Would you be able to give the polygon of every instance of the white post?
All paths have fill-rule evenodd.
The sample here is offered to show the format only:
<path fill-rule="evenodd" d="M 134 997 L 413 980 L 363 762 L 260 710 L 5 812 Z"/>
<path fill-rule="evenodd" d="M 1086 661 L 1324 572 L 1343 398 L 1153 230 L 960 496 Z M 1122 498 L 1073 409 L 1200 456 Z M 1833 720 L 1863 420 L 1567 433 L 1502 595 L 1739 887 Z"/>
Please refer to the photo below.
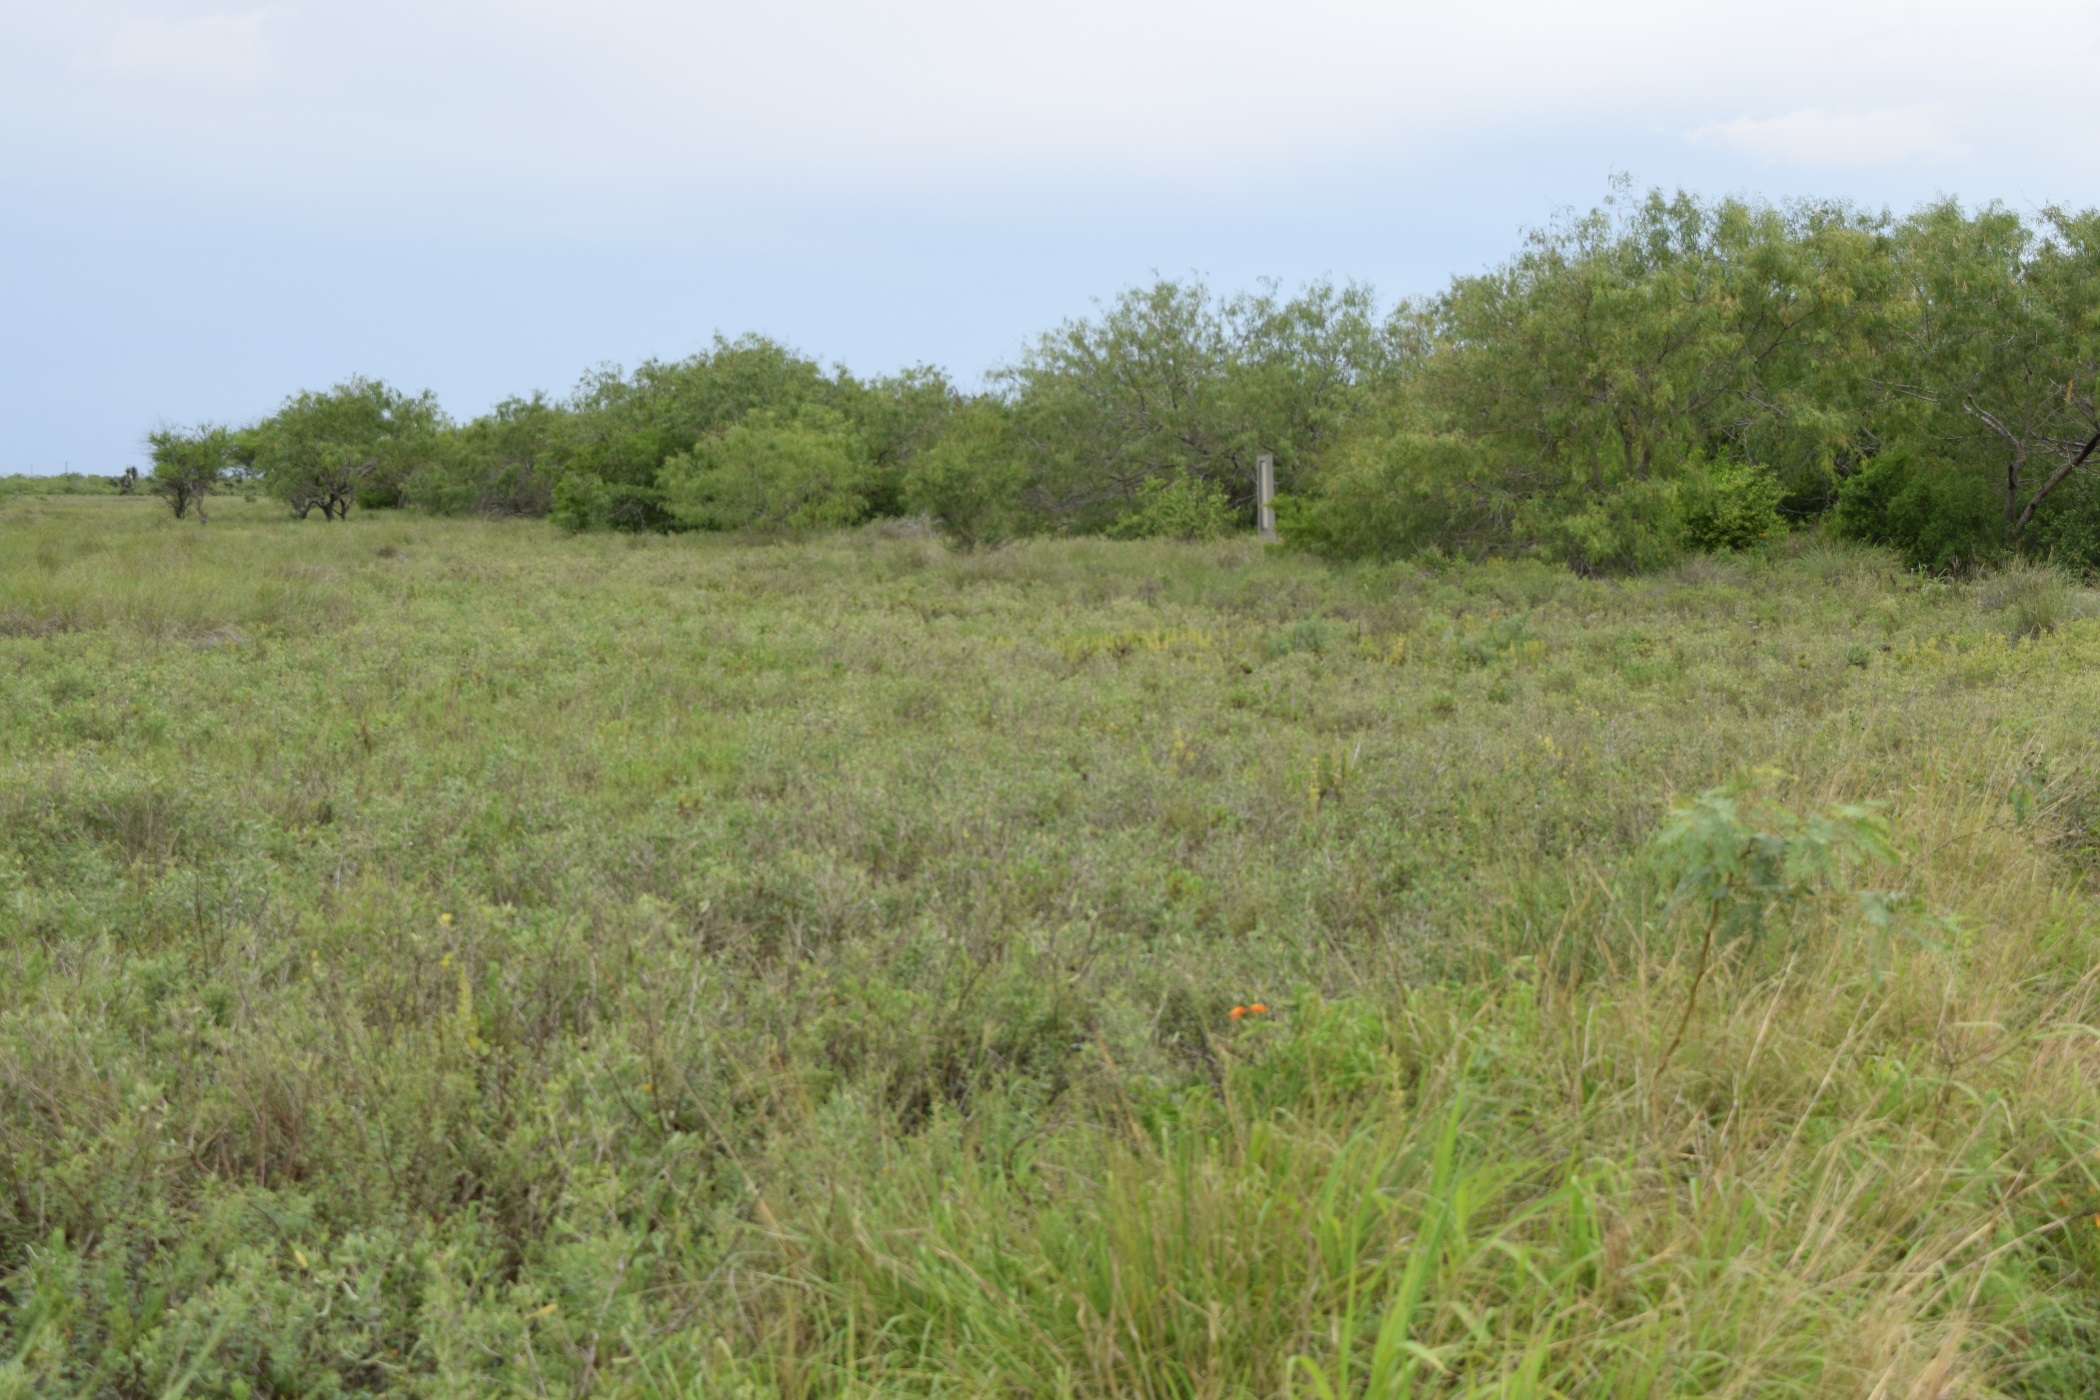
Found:
<path fill-rule="evenodd" d="M 1270 452 L 1258 455 L 1257 467 L 1258 539 L 1264 543 L 1275 543 L 1277 538 L 1273 505 L 1274 489 L 1274 456 Z"/>

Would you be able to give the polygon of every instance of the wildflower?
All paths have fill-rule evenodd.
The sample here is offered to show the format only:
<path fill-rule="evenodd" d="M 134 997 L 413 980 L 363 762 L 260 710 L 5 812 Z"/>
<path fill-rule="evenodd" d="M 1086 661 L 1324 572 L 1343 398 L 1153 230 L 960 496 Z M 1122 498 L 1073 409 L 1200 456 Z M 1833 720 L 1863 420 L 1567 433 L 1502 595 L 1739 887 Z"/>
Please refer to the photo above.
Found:
<path fill-rule="evenodd" d="M 1265 1014 L 1268 1010 L 1265 1004 L 1259 1003 L 1252 1003 L 1246 1009 L 1253 1014 Z"/>
<path fill-rule="evenodd" d="M 645 1083 L 641 1086 L 644 1093 L 653 1093 L 653 1083 Z"/>
<path fill-rule="evenodd" d="M 1237 1021 L 1246 1014 L 1247 1007 L 1235 1005 L 1228 1013 L 1231 1019 Z"/>
<path fill-rule="evenodd" d="M 439 916 L 439 923 L 443 926 L 450 926 L 454 920 L 454 916 L 449 912 L 442 912 Z"/>

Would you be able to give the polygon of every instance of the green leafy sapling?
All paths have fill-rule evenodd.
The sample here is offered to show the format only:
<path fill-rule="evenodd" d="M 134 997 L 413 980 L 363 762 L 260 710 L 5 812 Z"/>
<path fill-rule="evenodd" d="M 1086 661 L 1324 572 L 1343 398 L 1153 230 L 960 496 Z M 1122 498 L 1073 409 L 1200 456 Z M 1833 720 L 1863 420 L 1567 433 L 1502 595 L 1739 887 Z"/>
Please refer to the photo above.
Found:
<path fill-rule="evenodd" d="M 1668 884 L 1664 917 L 1686 909 L 1702 922 L 1701 944 L 1683 1013 L 1657 1064 L 1653 1080 L 1658 1084 L 1686 1033 L 1716 945 L 1759 934 L 1773 913 L 1798 909 L 1832 896 L 1860 897 L 1863 909 L 1876 904 L 1874 895 L 1854 889 L 1855 877 L 1862 866 L 1897 863 L 1900 858 L 1885 816 L 1873 805 L 1839 804 L 1806 818 L 1763 796 L 1768 774 L 1707 790 L 1690 804 L 1673 810 L 1648 849 L 1656 868 Z"/>

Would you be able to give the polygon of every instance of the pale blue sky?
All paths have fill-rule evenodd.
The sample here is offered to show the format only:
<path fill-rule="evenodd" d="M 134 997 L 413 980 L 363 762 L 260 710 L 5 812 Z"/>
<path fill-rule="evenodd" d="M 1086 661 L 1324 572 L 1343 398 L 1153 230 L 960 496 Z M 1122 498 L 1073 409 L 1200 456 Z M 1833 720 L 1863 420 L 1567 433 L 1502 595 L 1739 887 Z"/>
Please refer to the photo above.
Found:
<path fill-rule="evenodd" d="M 587 365 L 690 354 L 715 332 L 763 331 L 865 373 L 931 361 L 971 381 L 1040 331 L 1153 272 L 1204 274 L 1223 288 L 1328 275 L 1368 281 L 1388 298 L 1427 291 L 1507 255 L 1523 227 L 1602 196 L 1611 172 L 1708 193 L 1839 196 L 1902 208 L 1942 193 L 2017 205 L 2100 203 L 2100 159 L 2083 93 L 2100 48 L 2100 7 L 2065 3 L 1660 3 L 1069 0 L 1050 6 L 915 0 L 886 4 L 520 0 L 243 4 L 0 0 L 0 471 L 118 470 L 154 423 L 253 419 L 292 391 L 362 373 L 437 393 L 462 417 L 513 391 L 565 391 Z"/>

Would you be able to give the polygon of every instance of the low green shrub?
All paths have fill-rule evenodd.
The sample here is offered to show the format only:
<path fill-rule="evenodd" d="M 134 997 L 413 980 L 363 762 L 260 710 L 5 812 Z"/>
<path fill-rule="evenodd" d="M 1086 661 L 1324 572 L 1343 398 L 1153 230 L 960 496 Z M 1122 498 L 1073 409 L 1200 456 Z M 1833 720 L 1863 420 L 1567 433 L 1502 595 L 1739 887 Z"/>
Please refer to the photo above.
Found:
<path fill-rule="evenodd" d="M 867 513 L 872 466 L 866 446 L 838 412 L 811 403 L 790 416 L 763 409 L 664 463 L 659 479 L 666 511 L 681 525 L 716 530 L 804 531 L 857 524 Z"/>
<path fill-rule="evenodd" d="M 1848 539 L 1895 548 L 1911 567 L 1937 572 L 1968 572 L 2003 557 L 2007 547 L 2003 507 L 1981 473 L 1967 472 L 1896 450 L 1882 455 L 1841 484 L 1836 519 L 1838 534 Z"/>
<path fill-rule="evenodd" d="M 1222 538 L 1239 527 L 1238 514 L 1221 484 L 1193 475 L 1151 477 L 1139 485 L 1134 508 L 1111 526 L 1110 536 L 1125 539 L 1159 538 L 1189 541 Z"/>
<path fill-rule="evenodd" d="M 2086 573 L 2100 570 L 2100 477 L 2087 472 L 2067 481 L 2043 503 L 2030 527 L 2028 541 L 2032 552 L 2056 563 L 2060 567 Z"/>
<path fill-rule="evenodd" d="M 632 532 L 666 529 L 674 522 L 664 506 L 664 493 L 656 487 L 606 481 L 594 473 L 575 471 L 563 475 L 553 486 L 551 497 L 551 517 L 554 523 L 570 531 L 610 530 Z"/>
<path fill-rule="evenodd" d="M 903 503 L 908 511 L 926 516 L 949 542 L 965 549 L 995 545 L 1020 532 L 1025 522 L 1022 499 L 1028 473 L 1006 416 L 993 404 L 975 403 L 957 413 L 935 444 L 914 456 L 903 483 Z"/>
<path fill-rule="evenodd" d="M 1689 549 L 1705 552 L 1744 549 L 1783 532 L 1786 524 L 1779 508 L 1787 488 L 1773 473 L 1761 467 L 1740 463 L 1723 463 L 1706 468 L 1703 464 L 1691 474 L 1682 495 L 1684 542 Z"/>
<path fill-rule="evenodd" d="M 1485 483 L 1494 480 L 1492 454 L 1479 443 L 1454 435 L 1402 432 L 1345 444 L 1303 490 L 1277 497 L 1278 534 L 1288 544 L 1332 559 L 1393 559 L 1431 548 L 1464 553 L 1507 541 L 1507 503 Z"/>
<path fill-rule="evenodd" d="M 1681 557 L 1684 546 L 1684 520 L 1680 482 L 1654 478 L 1627 481 L 1608 491 L 1587 491 L 1534 504 L 1526 513 L 1529 520 L 1522 534 L 1538 539 L 1548 551 L 1555 553 L 1575 572 L 1584 576 L 1643 573 L 1664 567 Z"/>

